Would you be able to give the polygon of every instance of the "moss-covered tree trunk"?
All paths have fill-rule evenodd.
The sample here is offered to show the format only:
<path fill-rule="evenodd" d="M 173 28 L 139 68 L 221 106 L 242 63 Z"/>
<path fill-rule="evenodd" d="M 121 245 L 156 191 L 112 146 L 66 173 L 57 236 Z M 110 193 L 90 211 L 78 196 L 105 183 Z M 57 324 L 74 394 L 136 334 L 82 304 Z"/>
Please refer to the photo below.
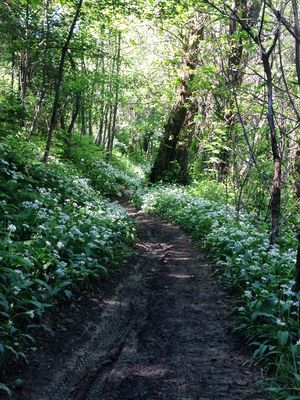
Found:
<path fill-rule="evenodd" d="M 169 117 L 165 126 L 164 131 L 156 158 L 149 177 L 151 182 L 156 182 L 165 178 L 168 174 L 172 174 L 173 163 L 177 161 L 180 170 L 175 178 L 185 184 L 187 177 L 187 157 L 183 162 L 182 158 L 183 154 L 178 145 L 181 139 L 188 145 L 188 135 L 180 135 L 184 127 L 188 111 L 193 108 L 192 92 L 193 92 L 192 86 L 196 68 L 198 63 L 198 53 L 199 43 L 203 36 L 203 17 L 197 12 L 190 22 L 190 27 L 184 48 L 184 54 L 182 58 L 182 76 L 178 92 L 178 97 L 170 113 Z"/>

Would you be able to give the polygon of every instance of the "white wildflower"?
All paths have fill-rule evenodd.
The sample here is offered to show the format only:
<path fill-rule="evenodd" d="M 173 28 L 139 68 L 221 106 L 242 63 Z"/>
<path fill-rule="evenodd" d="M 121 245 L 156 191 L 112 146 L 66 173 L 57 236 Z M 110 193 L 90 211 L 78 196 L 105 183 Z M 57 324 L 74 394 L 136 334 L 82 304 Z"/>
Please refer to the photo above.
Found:
<path fill-rule="evenodd" d="M 282 319 L 277 318 L 275 322 L 278 326 L 284 326 L 287 324 L 281 320 Z"/>
<path fill-rule="evenodd" d="M 283 294 L 287 296 L 293 296 L 294 294 L 294 292 L 290 289 L 286 289 L 288 290 L 283 290 Z"/>
<path fill-rule="evenodd" d="M 14 290 L 13 291 L 14 295 L 17 295 L 21 290 L 19 287 L 15 286 L 14 285 Z"/>
<path fill-rule="evenodd" d="M 7 230 L 11 232 L 15 232 L 17 228 L 16 227 L 14 224 L 9 224 L 7 228 Z"/>

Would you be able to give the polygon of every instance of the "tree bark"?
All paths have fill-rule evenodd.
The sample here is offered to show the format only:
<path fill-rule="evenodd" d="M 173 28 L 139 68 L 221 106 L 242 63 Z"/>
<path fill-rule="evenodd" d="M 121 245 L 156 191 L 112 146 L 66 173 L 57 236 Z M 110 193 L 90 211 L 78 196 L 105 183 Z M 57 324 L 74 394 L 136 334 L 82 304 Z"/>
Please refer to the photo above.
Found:
<path fill-rule="evenodd" d="M 115 100 L 113 110 L 112 124 L 111 133 L 109 137 L 108 148 L 109 159 L 111 158 L 113 149 L 114 141 L 116 133 L 116 123 L 118 110 L 119 98 L 119 78 L 121 62 L 121 32 L 118 32 L 117 47 L 116 62 L 116 66 L 115 89 Z"/>
<path fill-rule="evenodd" d="M 34 116 L 30 130 L 30 136 L 34 134 L 37 131 L 38 127 L 40 114 L 46 93 L 46 86 L 47 64 L 47 58 L 49 46 L 49 33 L 50 29 L 49 18 L 49 0 L 45 0 L 45 6 L 44 23 L 45 45 L 43 53 L 42 70 L 42 80 L 39 98 L 36 104 Z"/>
<path fill-rule="evenodd" d="M 12 53 L 11 66 L 11 87 L 12 91 L 14 89 L 15 73 L 15 52 L 13 49 Z"/>
<path fill-rule="evenodd" d="M 113 107 L 114 106 L 110 105 L 109 110 L 107 126 L 106 137 L 106 144 L 107 158 L 109 158 L 109 147 L 111 139 L 112 126 L 113 112 Z"/>
<path fill-rule="evenodd" d="M 295 31 L 296 36 L 300 39 L 300 32 L 299 13 L 297 0 L 292 0 L 292 5 L 294 17 Z M 295 61 L 297 77 L 299 88 L 300 86 L 300 42 L 297 40 L 295 40 Z"/>
<path fill-rule="evenodd" d="M 26 1 L 25 16 L 25 36 L 24 40 L 25 46 L 25 50 L 23 54 L 22 52 L 21 59 L 20 83 L 21 96 L 22 102 L 25 103 L 26 94 L 27 92 L 28 78 L 29 58 L 28 49 L 29 27 L 29 2 L 28 0 Z"/>
<path fill-rule="evenodd" d="M 108 123 L 109 116 L 110 112 L 110 108 L 109 104 L 106 104 L 105 109 L 104 115 L 105 113 L 104 124 L 102 140 L 102 145 L 105 146 L 107 141 Z"/>
<path fill-rule="evenodd" d="M 65 119 L 65 105 L 64 105 L 60 107 L 59 114 L 60 127 L 64 132 L 66 128 Z"/>
<path fill-rule="evenodd" d="M 295 286 L 294 290 L 299 293 L 300 289 L 300 228 L 298 225 L 297 230 L 297 237 L 298 243 L 296 263 L 295 267 L 296 271 L 295 282 Z M 299 203 L 300 201 L 300 139 L 298 142 L 298 149 L 296 155 L 295 165 L 296 175 L 296 185 L 295 183 L 296 191 L 296 196 Z M 292 0 L 292 5 L 294 17 L 295 32 L 297 37 L 300 38 L 300 32 L 299 13 L 297 0 Z M 300 86 L 300 42 L 295 39 L 295 61 L 297 77 L 299 88 Z M 298 113 L 297 115 L 299 120 Z"/>
<path fill-rule="evenodd" d="M 86 134 L 86 115 L 85 98 L 83 94 L 81 97 L 80 118 L 81 116 L 81 136 L 85 136 Z"/>
<path fill-rule="evenodd" d="M 104 131 L 105 108 L 104 98 L 105 86 L 104 76 L 105 72 L 105 66 L 104 57 L 103 55 L 102 62 L 101 71 L 102 75 L 101 79 L 101 92 L 100 111 L 100 119 L 98 132 L 96 140 L 96 142 L 98 145 L 102 144 L 103 135 Z"/>
<path fill-rule="evenodd" d="M 266 77 L 267 91 L 268 121 L 270 132 L 270 139 L 273 158 L 274 167 L 272 193 L 271 206 L 272 222 L 272 226 L 270 238 L 270 245 L 274 245 L 276 243 L 278 234 L 280 213 L 281 201 L 281 158 L 279 152 L 276 130 L 273 107 L 273 91 L 272 74 L 270 60 L 270 52 L 266 53 L 266 52 L 262 50 L 262 58 L 264 70 Z"/>
<path fill-rule="evenodd" d="M 80 101 L 81 95 L 80 93 L 76 93 L 75 96 L 73 109 L 70 123 L 67 130 L 67 141 L 66 139 L 67 145 L 67 153 L 69 153 L 71 148 L 72 142 L 72 136 L 74 128 L 80 109 Z"/>
<path fill-rule="evenodd" d="M 156 158 L 149 177 L 150 182 L 156 182 L 161 179 L 164 179 L 167 173 L 172 173 L 172 164 L 177 161 L 177 148 L 180 138 L 180 133 L 184 125 L 188 110 L 192 108 L 193 101 L 191 97 L 192 95 L 192 85 L 198 61 L 198 49 L 200 40 L 203 38 L 203 20 L 200 14 L 196 13 L 190 24 L 190 32 L 186 40 L 183 59 L 183 75 L 181 79 L 178 98 L 170 113 L 168 120 L 165 126 L 164 131 Z M 178 176 L 177 180 L 181 180 Z M 178 174 L 180 175 L 182 171 Z"/>
<path fill-rule="evenodd" d="M 233 90 L 236 90 L 239 86 L 242 80 L 242 75 L 239 69 L 242 61 L 243 47 L 243 42 L 241 38 L 235 38 L 235 36 L 239 31 L 239 27 L 235 18 L 235 13 L 241 11 L 244 19 L 246 18 L 247 2 L 244 0 L 235 0 L 234 9 L 230 16 L 229 25 L 229 33 L 230 37 L 229 42 L 229 50 L 228 65 L 225 72 L 226 84 L 226 88 L 223 106 L 220 110 L 221 117 L 225 124 L 226 133 L 225 144 L 224 148 L 220 151 L 220 163 L 218 167 L 218 178 L 220 181 L 224 181 L 228 175 L 230 170 L 230 152 L 229 148 L 231 147 L 234 128 L 237 122 L 236 113 L 234 110 L 234 97 Z M 223 110 L 227 110 L 225 114 Z"/>
<path fill-rule="evenodd" d="M 88 113 L 88 135 L 91 137 L 93 137 L 93 132 L 92 117 L 92 110 L 93 109 L 89 108 Z"/>
<path fill-rule="evenodd" d="M 179 166 L 179 170 L 177 179 L 179 183 L 184 185 L 188 184 L 189 180 L 189 170 L 188 170 L 190 158 L 190 150 L 195 132 L 195 124 L 194 117 L 199 111 L 198 105 L 198 101 L 196 98 L 191 101 L 189 109 L 187 111 L 182 129 L 182 133 L 180 135 L 180 141 L 177 146 L 176 151 L 176 159 Z"/>

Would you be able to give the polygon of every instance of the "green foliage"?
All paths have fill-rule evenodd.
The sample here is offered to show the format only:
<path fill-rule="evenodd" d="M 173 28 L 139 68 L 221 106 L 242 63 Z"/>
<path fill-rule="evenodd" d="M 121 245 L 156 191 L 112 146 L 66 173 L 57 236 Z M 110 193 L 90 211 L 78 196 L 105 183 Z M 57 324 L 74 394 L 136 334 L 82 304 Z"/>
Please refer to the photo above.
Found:
<path fill-rule="evenodd" d="M 114 197 L 133 193 L 137 203 L 180 224 L 216 256 L 218 269 L 226 286 L 237 295 L 238 330 L 246 335 L 258 360 L 269 360 L 270 369 L 280 386 L 271 388 L 271 395 L 292 400 L 299 386 L 298 300 L 291 291 L 294 264 L 295 232 L 300 223 L 299 202 L 295 203 L 294 184 L 298 178 L 293 170 L 299 123 L 299 87 L 296 76 L 294 38 L 285 29 L 280 41 L 272 40 L 279 22 L 269 1 L 265 4 L 263 16 L 257 8 L 261 2 L 235 3 L 237 15 L 263 40 L 254 41 L 238 20 L 229 22 L 231 3 L 226 1 L 133 0 L 89 0 L 84 2 L 68 49 L 64 48 L 78 0 L 46 1 L 22 0 L 0 3 L 1 62 L 0 67 L 0 137 L 10 143 L 0 148 L 0 235 L 2 240 L 0 246 L 0 369 L 11 358 L 25 358 L 24 343 L 31 344 L 30 327 L 36 325 L 46 310 L 60 298 L 71 297 L 74 289 L 104 275 L 111 269 L 119 265 L 133 234 L 132 225 L 122 209 L 105 201 L 101 195 Z M 189 177 L 194 183 L 184 191 L 176 187 L 157 187 L 143 193 L 142 185 L 150 162 L 157 149 L 166 122 L 179 97 L 185 97 L 185 105 L 190 106 L 184 124 L 184 135 L 180 135 L 179 147 L 188 149 Z M 274 113 L 278 146 L 282 164 L 281 215 L 278 245 L 268 250 L 268 232 L 271 221 L 270 204 L 274 172 L 274 159 L 270 143 L 270 118 L 265 118 L 268 104 Z M 47 167 L 40 163 L 47 136 L 61 55 L 67 49 L 59 97 L 52 152 L 58 158 L 66 157 L 63 164 L 53 157 Z M 189 34 L 196 9 L 202 20 L 203 36 L 194 50 L 195 62 L 185 65 L 194 36 Z M 274 42 L 271 67 L 273 105 L 267 91 L 261 44 L 267 49 Z M 177 160 L 160 174 L 164 182 L 180 181 L 181 169 Z M 293 31 L 296 16 L 292 3 L 286 2 L 284 14 Z M 187 84 L 189 94 L 185 92 L 184 77 L 192 71 L 193 78 Z M 23 131 L 34 143 L 25 142 L 20 135 Z M 233 203 L 242 215 L 238 221 Z M 3 384 L 0 390 L 9 391 Z M 245 208 L 251 215 L 243 215 Z"/>
<path fill-rule="evenodd" d="M 114 156 L 112 162 L 106 161 L 107 157 L 106 152 L 91 142 L 89 138 L 87 138 L 74 145 L 71 151 L 70 157 L 73 161 L 83 172 L 90 180 L 93 186 L 103 194 L 111 196 L 124 194 L 125 190 L 137 189 L 141 184 L 144 178 L 144 174 L 142 168 L 139 168 L 133 163 L 121 156 Z"/>
<path fill-rule="evenodd" d="M 264 226 L 255 226 L 250 215 L 242 215 L 237 219 L 235 209 L 215 201 L 203 199 L 195 196 L 195 189 L 185 190 L 175 186 L 158 186 L 153 188 L 137 192 L 134 199 L 135 204 L 149 212 L 158 214 L 181 226 L 187 231 L 207 250 L 208 254 L 212 254 L 217 266 L 217 270 L 224 284 L 235 296 L 235 311 L 237 319 L 236 331 L 240 332 L 246 337 L 249 344 L 253 349 L 253 355 L 257 362 L 263 361 L 269 374 L 273 377 L 272 393 L 281 399 L 297 395 L 300 388 L 300 348 L 299 305 L 300 295 L 293 293 L 295 256 L 295 251 L 288 248 L 280 248 L 276 246 L 269 248 L 269 238 Z"/>
<path fill-rule="evenodd" d="M 227 190 L 226 186 L 222 183 L 216 181 L 205 179 L 201 179 L 200 181 L 196 181 L 187 188 L 188 192 L 189 193 L 194 196 L 199 197 L 210 200 L 225 204 L 229 202 L 230 204 L 233 199 L 233 195 L 231 190 Z"/>
<path fill-rule="evenodd" d="M 0 92 L 0 137 L 6 136 L 11 133 L 18 131 L 19 127 L 23 124 L 26 116 L 26 112 L 25 108 L 20 99 L 19 94 L 9 89 L 2 89 Z"/>
<path fill-rule="evenodd" d="M 110 203 L 91 187 L 89 180 L 80 177 L 75 169 L 55 160 L 46 166 L 40 163 L 36 154 L 29 151 L 29 146 L 23 145 L 16 146 L 2 145 L 0 149 L 0 206 L 2 218 L 0 222 L 0 256 L 1 260 L 0 273 L 0 370 L 4 370 L 12 359 L 26 359 L 26 349 L 32 347 L 32 338 L 31 331 L 35 328 L 45 312 L 60 298 L 71 298 L 74 291 L 83 285 L 89 284 L 106 275 L 111 270 L 120 266 L 134 238 L 134 228 L 124 209 L 114 203 Z"/>

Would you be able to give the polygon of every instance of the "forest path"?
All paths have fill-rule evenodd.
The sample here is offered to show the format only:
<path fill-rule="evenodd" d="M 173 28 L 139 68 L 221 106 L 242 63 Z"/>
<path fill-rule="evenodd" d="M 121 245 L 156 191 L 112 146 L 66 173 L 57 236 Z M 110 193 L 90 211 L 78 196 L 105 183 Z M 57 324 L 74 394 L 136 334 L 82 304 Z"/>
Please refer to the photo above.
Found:
<path fill-rule="evenodd" d="M 259 372 L 249 366 L 249 357 L 242 352 L 237 341 L 230 333 L 231 322 L 226 318 L 226 295 L 217 283 L 212 268 L 199 253 L 189 238 L 177 227 L 141 212 L 129 208 L 130 213 L 135 220 L 138 232 L 137 254 L 106 289 L 89 295 L 72 307 L 68 306 L 60 310 L 55 338 L 41 344 L 43 348 L 37 355 L 25 373 L 25 385 L 21 391 L 15 392 L 12 398 L 18 400 L 161 400 L 230 400 L 255 399 L 256 382 L 260 379 Z"/>

